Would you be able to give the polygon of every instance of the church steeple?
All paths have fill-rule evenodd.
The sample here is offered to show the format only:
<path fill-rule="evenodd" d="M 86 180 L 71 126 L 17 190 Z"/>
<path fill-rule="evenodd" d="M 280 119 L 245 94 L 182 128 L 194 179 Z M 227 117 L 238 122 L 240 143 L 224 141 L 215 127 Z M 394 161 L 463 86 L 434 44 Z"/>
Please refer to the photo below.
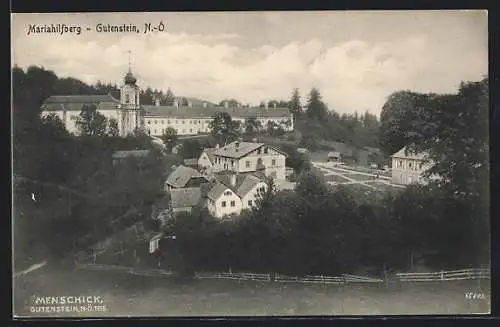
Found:
<path fill-rule="evenodd" d="M 131 52 L 129 49 L 128 54 L 129 52 L 128 71 L 124 78 L 124 83 L 127 85 L 136 85 L 134 84 L 138 81 L 132 73 L 131 64 Z"/>

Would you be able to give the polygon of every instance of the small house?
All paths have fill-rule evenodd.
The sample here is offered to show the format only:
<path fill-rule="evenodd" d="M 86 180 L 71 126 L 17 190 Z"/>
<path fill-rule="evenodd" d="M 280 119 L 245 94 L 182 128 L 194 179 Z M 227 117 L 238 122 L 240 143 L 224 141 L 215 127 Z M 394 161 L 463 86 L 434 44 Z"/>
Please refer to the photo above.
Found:
<path fill-rule="evenodd" d="M 329 152 L 327 156 L 327 161 L 329 162 L 333 162 L 337 163 L 341 162 L 342 157 L 341 156 L 340 152 Z"/>
<path fill-rule="evenodd" d="M 197 187 L 204 183 L 207 183 L 208 181 L 200 172 L 192 168 L 181 165 L 176 167 L 174 171 L 169 175 L 165 183 L 165 190 L 169 191 L 173 189 L 195 187 Z"/>
<path fill-rule="evenodd" d="M 170 205 L 169 209 L 172 214 L 183 212 L 190 213 L 194 207 L 199 206 L 202 198 L 201 193 L 201 187 L 191 187 L 193 188 L 188 188 L 172 189 L 170 195 Z"/>

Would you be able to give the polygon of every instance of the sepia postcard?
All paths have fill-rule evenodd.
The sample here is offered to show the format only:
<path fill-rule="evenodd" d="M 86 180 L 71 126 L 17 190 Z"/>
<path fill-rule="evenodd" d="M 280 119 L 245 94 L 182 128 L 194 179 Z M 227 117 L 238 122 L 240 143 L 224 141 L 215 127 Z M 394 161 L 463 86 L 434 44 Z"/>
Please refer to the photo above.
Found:
<path fill-rule="evenodd" d="M 488 11 L 456 11 L 145 12 L 11 14 L 13 255 L 13 314 L 16 319 L 42 317 L 189 317 L 278 316 L 421 315 L 490 314 L 490 257 Z"/>

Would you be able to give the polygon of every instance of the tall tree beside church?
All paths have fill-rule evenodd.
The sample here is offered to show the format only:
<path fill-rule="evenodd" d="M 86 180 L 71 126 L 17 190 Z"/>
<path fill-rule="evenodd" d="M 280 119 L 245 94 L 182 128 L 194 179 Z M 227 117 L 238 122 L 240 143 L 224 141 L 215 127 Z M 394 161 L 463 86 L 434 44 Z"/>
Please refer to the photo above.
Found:
<path fill-rule="evenodd" d="M 218 143 L 229 143 L 235 140 L 239 135 L 239 128 L 240 130 L 239 122 L 232 120 L 232 117 L 228 113 L 224 112 L 217 112 L 210 123 L 211 134 L 215 137 Z"/>
<path fill-rule="evenodd" d="M 165 96 L 165 104 L 168 106 L 173 106 L 175 99 L 175 98 L 174 94 L 170 88 L 168 88 L 168 89 Z"/>
<path fill-rule="evenodd" d="M 178 141 L 178 137 L 177 132 L 174 128 L 169 126 L 165 130 L 162 135 L 161 138 L 165 146 L 169 152 L 170 154 L 177 141 Z"/>
<path fill-rule="evenodd" d="M 98 112 L 96 105 L 84 105 L 77 119 L 76 124 L 81 136 L 105 136 L 107 133 L 107 118 Z"/>
<path fill-rule="evenodd" d="M 327 109 L 325 104 L 322 100 L 321 94 L 317 88 L 312 88 L 310 92 L 306 107 L 306 113 L 309 118 L 314 119 L 321 121 L 325 120 L 327 117 Z"/>
<path fill-rule="evenodd" d="M 296 87 L 292 92 L 292 97 L 288 105 L 288 107 L 293 115 L 296 120 L 301 115 L 302 111 L 300 93 L 299 95 L 299 91 Z"/>
<path fill-rule="evenodd" d="M 108 130 L 108 134 L 111 136 L 119 136 L 119 128 L 117 120 L 113 118 L 110 118 L 108 124 L 109 122 Z"/>

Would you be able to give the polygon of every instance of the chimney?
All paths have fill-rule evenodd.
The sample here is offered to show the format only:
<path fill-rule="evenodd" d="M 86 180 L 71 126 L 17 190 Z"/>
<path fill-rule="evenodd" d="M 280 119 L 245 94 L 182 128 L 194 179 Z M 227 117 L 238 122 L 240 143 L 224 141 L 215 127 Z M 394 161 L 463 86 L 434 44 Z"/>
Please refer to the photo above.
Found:
<path fill-rule="evenodd" d="M 230 176 L 230 180 L 231 186 L 235 187 L 236 185 L 236 174 L 231 174 Z"/>

